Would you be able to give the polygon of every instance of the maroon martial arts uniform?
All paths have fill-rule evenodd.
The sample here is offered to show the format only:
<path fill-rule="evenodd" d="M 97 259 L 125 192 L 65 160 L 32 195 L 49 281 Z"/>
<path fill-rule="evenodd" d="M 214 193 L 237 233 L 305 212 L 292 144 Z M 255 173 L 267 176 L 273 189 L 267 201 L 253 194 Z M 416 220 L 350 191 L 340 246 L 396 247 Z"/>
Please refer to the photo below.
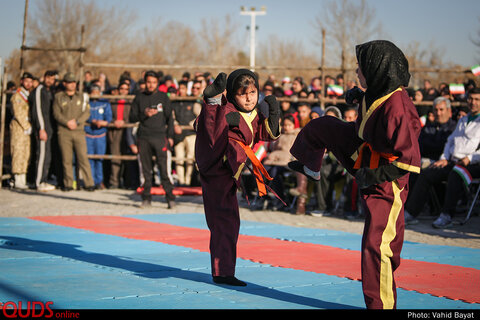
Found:
<path fill-rule="evenodd" d="M 345 168 L 359 180 L 362 172 L 362 180 L 369 180 L 361 191 L 366 217 L 362 243 L 362 257 L 361 261 L 362 283 L 365 301 L 368 308 L 396 308 L 396 289 L 393 273 L 399 265 L 404 231 L 404 205 L 408 192 L 409 172 L 420 173 L 420 155 L 418 141 L 421 127 L 417 112 L 404 88 L 409 81 L 408 64 L 400 50 L 388 42 L 374 41 L 356 47 L 360 67 L 367 81 L 368 87 L 360 107 L 358 120 L 354 123 L 347 123 L 333 117 L 322 117 L 311 121 L 299 134 L 291 150 L 292 155 L 312 171 L 320 171 L 325 149 L 332 151 Z"/>
<path fill-rule="evenodd" d="M 246 148 L 251 147 L 259 141 L 271 140 L 279 138 L 273 135 L 266 117 L 256 108 L 251 113 L 241 112 L 223 96 L 221 105 L 204 104 L 201 112 L 196 121 L 196 129 L 197 133 L 195 155 L 201 179 L 204 207 L 207 224 L 211 232 L 210 243 L 211 263 L 213 276 L 235 276 L 236 248 L 240 224 L 239 210 L 237 198 L 237 189 L 240 185 L 241 173 L 247 160 Z M 235 125 L 226 121 L 230 118 L 235 118 L 239 120 Z"/>

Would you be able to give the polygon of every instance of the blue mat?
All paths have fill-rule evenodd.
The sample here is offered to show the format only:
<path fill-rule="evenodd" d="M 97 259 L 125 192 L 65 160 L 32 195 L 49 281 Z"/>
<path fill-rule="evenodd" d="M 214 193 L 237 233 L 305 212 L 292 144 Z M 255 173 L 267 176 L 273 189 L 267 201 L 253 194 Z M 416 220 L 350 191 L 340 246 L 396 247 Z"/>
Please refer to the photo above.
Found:
<path fill-rule="evenodd" d="M 349 309 L 364 308 L 361 282 L 327 275 L 276 267 L 239 259 L 237 263 L 237 277 L 247 282 L 247 287 L 236 288 L 217 285 L 211 282 L 209 254 L 188 248 L 149 241 L 135 240 L 53 225 L 24 218 L 0 218 L 0 302 L 15 301 L 53 301 L 52 307 L 59 309 L 318 309 Z M 242 221 L 241 233 L 245 234 L 324 244 L 357 250 L 361 236 L 337 231 L 292 227 L 263 223 Z M 404 248 L 409 256 L 422 257 L 427 261 L 438 259 L 445 263 L 445 259 L 478 267 L 478 255 L 480 250 L 406 243 Z M 480 308 L 479 304 L 471 304 L 398 289 L 398 308 L 417 309 L 453 309 Z M 204 216 L 200 214 L 157 214 L 130 217 L 169 224 L 206 229 Z M 446 254 L 447 258 L 434 256 Z"/>

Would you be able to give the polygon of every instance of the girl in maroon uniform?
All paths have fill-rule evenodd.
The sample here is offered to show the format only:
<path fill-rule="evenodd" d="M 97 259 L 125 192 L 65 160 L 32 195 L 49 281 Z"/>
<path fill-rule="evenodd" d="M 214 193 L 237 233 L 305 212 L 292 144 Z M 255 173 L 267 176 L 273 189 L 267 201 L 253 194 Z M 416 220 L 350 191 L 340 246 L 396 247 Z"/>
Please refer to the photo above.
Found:
<path fill-rule="evenodd" d="M 354 175 L 361 190 L 366 216 L 362 245 L 362 283 L 365 301 L 368 308 L 396 308 L 396 289 L 393 273 L 399 265 L 404 231 L 404 205 L 408 192 L 409 172 L 420 173 L 420 156 L 418 139 L 421 127 L 417 112 L 405 89 L 409 81 L 408 62 L 402 52 L 391 42 L 378 40 L 356 46 L 358 65 L 357 73 L 362 87 L 366 88 L 365 93 L 357 88 L 347 94 L 347 100 L 360 102 L 359 117 L 355 123 L 347 123 L 333 117 L 322 117 L 311 121 L 299 134 L 291 150 L 292 155 L 298 160 L 289 164 L 292 169 L 300 172 L 312 179 L 318 179 L 323 156 L 326 149 L 331 150 L 348 172 Z"/>
<path fill-rule="evenodd" d="M 266 177 L 271 179 L 255 156 L 251 148 L 259 141 L 279 138 L 279 122 L 280 112 L 278 104 L 274 96 L 267 96 L 258 108 L 259 88 L 257 77 L 253 72 L 245 69 L 240 69 L 233 72 L 227 77 L 225 73 L 220 73 L 212 84 L 204 90 L 204 97 L 205 103 L 195 125 L 197 133 L 195 149 L 195 155 L 201 179 L 204 206 L 207 224 L 211 232 L 210 243 L 211 262 L 213 282 L 241 286 L 247 285 L 235 277 L 236 249 L 240 223 L 239 210 L 237 199 L 237 189 L 240 185 L 241 174 L 248 157 L 251 161 L 261 196 L 266 194 L 266 190 L 261 173 Z"/>

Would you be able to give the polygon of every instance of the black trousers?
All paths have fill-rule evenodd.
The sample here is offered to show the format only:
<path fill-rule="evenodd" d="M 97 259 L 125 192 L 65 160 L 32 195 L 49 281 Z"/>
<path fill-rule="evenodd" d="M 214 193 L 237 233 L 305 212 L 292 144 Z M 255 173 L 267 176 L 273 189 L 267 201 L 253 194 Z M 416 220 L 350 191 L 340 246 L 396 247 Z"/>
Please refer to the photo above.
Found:
<path fill-rule="evenodd" d="M 166 200 L 174 200 L 175 198 L 173 194 L 173 186 L 171 181 L 170 181 L 167 169 L 167 158 L 168 142 L 165 137 L 138 137 L 137 141 L 142 169 L 142 172 L 145 179 L 142 199 L 147 200 L 151 200 L 152 175 L 153 169 L 153 163 L 152 158 L 154 155 L 160 172 L 161 182 L 166 194 Z"/>
<path fill-rule="evenodd" d="M 447 183 L 443 206 L 443 212 L 453 216 L 458 202 L 467 192 L 464 182 L 459 174 L 452 170 L 454 166 L 454 163 L 449 163 L 448 165 L 442 168 L 437 168 L 431 167 L 423 170 L 418 177 L 407 201 L 405 205 L 406 210 L 413 216 L 418 216 L 423 208 L 427 200 L 430 188 L 446 180 Z M 480 166 L 478 163 L 473 165 L 468 165 L 466 168 L 474 179 L 480 177 Z"/>
<path fill-rule="evenodd" d="M 39 183 L 47 182 L 49 172 L 52 156 L 51 143 L 52 141 L 50 132 L 46 141 L 39 140 L 36 136 L 36 157 L 35 161 L 36 171 L 35 183 L 37 187 L 41 184 Z"/>

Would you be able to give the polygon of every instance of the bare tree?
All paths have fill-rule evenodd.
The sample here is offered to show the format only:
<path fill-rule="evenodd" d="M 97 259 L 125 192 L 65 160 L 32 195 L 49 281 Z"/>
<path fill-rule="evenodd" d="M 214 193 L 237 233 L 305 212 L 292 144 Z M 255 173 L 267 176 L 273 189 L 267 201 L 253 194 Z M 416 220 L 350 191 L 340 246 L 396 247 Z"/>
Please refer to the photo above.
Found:
<path fill-rule="evenodd" d="M 479 55 L 477 58 L 477 61 L 480 63 L 480 26 L 477 30 L 476 35 L 474 37 L 470 37 L 471 42 L 477 47 L 478 47 L 477 52 Z M 480 23 L 480 17 L 479 15 L 478 20 Z"/>
<path fill-rule="evenodd" d="M 301 41 L 297 39 L 281 39 L 275 35 L 271 35 L 265 43 L 259 43 L 258 60 L 260 65 L 275 66 L 294 68 L 298 68 L 295 75 L 303 74 L 307 77 L 313 77 L 314 75 L 318 75 L 318 71 L 310 72 L 300 71 L 299 69 L 307 67 L 318 66 L 319 64 L 318 59 L 312 54 L 306 51 Z M 287 71 L 282 70 L 281 74 L 274 71 L 269 71 L 269 73 L 279 76 L 285 76 L 294 71 L 295 70 Z M 292 73 L 291 76 L 295 76 Z"/>
<path fill-rule="evenodd" d="M 341 58 L 342 51 L 345 55 L 347 66 L 355 62 L 355 53 L 354 48 L 356 44 L 362 43 L 382 35 L 382 28 L 381 23 L 376 21 L 376 14 L 375 9 L 370 7 L 365 0 L 358 1 L 346 0 L 337 1 L 331 0 L 326 5 L 323 14 L 319 14 L 314 22 L 314 27 L 318 32 L 324 29 L 326 30 L 327 48 L 333 48 L 333 52 L 325 55 L 329 57 Z M 334 64 L 338 65 L 340 61 L 326 61 L 327 64 Z M 319 45 L 318 39 L 314 39 Z"/>
<path fill-rule="evenodd" d="M 199 33 L 199 35 L 202 39 L 205 60 L 204 63 L 211 64 L 231 64 L 236 58 L 241 48 L 239 48 L 236 36 L 238 28 L 238 23 L 229 15 L 225 15 L 223 22 L 215 18 L 212 18 L 208 20 L 202 18 L 202 27 Z"/>
<path fill-rule="evenodd" d="M 201 46 L 199 42 L 198 37 L 194 30 L 187 26 L 177 21 L 169 21 L 163 24 L 156 21 L 155 24 L 150 24 L 151 27 L 147 27 L 140 31 L 135 38 L 133 53 L 130 61 L 135 61 L 150 64 L 195 64 L 200 62 L 202 58 Z"/>
<path fill-rule="evenodd" d="M 47 48 L 78 48 L 80 44 L 81 26 L 85 25 L 85 43 L 89 45 L 84 59 L 91 61 L 99 59 L 105 60 L 106 57 L 112 58 L 122 54 L 122 40 L 126 40 L 124 35 L 135 19 L 135 15 L 131 12 L 117 7 L 105 8 L 99 7 L 98 2 L 81 0 L 75 1 L 49 0 L 38 1 L 33 15 L 29 18 L 28 39 L 32 44 L 31 46 Z M 79 54 L 74 52 L 57 51 L 49 52 L 29 52 L 28 60 L 29 70 L 41 72 L 47 67 L 57 69 L 61 72 L 74 71 L 78 68 Z"/>
<path fill-rule="evenodd" d="M 415 69 L 423 68 L 430 69 L 437 69 L 454 68 L 458 69 L 460 66 L 450 62 L 445 62 L 444 60 L 446 49 L 437 45 L 433 39 L 430 42 L 422 44 L 417 41 L 410 42 L 404 51 L 405 54 L 409 62 L 410 70 L 412 77 L 409 84 L 413 87 L 423 87 L 423 81 L 427 79 L 431 81 L 436 86 L 440 81 L 445 82 L 462 82 L 464 78 L 460 79 L 457 74 L 446 72 L 435 72 L 415 71 Z"/>

